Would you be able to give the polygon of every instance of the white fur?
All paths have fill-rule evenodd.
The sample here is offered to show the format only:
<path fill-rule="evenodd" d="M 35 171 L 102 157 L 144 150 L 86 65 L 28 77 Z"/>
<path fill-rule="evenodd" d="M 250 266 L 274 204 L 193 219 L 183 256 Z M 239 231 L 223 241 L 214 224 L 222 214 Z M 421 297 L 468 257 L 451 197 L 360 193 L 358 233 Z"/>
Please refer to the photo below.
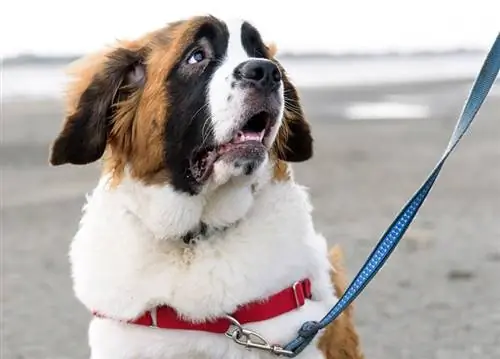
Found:
<path fill-rule="evenodd" d="M 247 91 L 239 88 L 231 88 L 231 83 L 235 80 L 233 74 L 234 69 L 241 63 L 255 58 L 248 56 L 241 42 L 241 28 L 243 21 L 239 20 L 231 20 L 226 22 L 229 33 L 229 40 L 226 55 L 221 65 L 215 72 L 211 81 L 208 94 L 209 102 L 212 114 L 212 124 L 214 128 L 214 137 L 218 143 L 223 143 L 230 140 L 235 128 L 239 127 L 245 119 L 242 115 L 248 96 Z M 266 140 L 266 145 L 270 145 L 274 140 L 280 125 L 284 107 L 284 101 L 282 100 L 280 113 L 277 119 L 278 120 L 271 130 L 270 136 Z M 279 89 L 280 97 L 283 97 L 283 83 Z"/>
<path fill-rule="evenodd" d="M 163 304 L 170 305 L 186 318 L 197 321 L 218 317 L 234 311 L 238 306 L 273 294 L 306 277 L 312 280 L 313 297 L 301 308 L 271 320 L 245 325 L 263 335 L 272 343 L 284 344 L 291 340 L 305 321 L 321 319 L 336 300 L 329 276 L 331 268 L 327 256 L 326 240 L 314 230 L 308 194 L 305 189 L 293 181 L 278 182 L 271 180 L 272 164 L 267 160 L 250 176 L 243 176 L 224 168 L 216 169 L 211 180 L 199 195 L 192 196 L 178 192 L 168 185 L 145 185 L 127 175 L 115 189 L 109 186 L 109 177 L 103 176 L 87 201 L 79 229 L 71 245 L 70 256 L 76 297 L 89 309 L 122 320 L 133 319 L 155 306 Z M 92 318 L 89 330 L 89 341 L 93 359 L 172 358 L 208 358 L 212 359 L 267 358 L 271 356 L 259 350 L 249 351 L 235 344 L 223 334 L 159 329 L 125 324 L 113 319 Z M 227 230 L 218 232 L 192 246 L 185 245 L 179 238 L 202 221 L 213 227 L 230 226 Z M 299 357 L 321 359 L 322 354 L 313 342 Z M 219 138 L 229 131 L 234 122 L 221 120 L 215 124 Z M 219 70 L 212 87 L 222 91 L 220 76 L 224 70 Z M 213 93 L 210 97 L 213 106 L 218 100 Z M 231 43 L 229 59 L 237 46 Z"/>
<path fill-rule="evenodd" d="M 285 343 L 292 339 L 302 322 L 321 318 L 335 301 L 328 274 L 331 269 L 326 255 L 327 247 L 324 238 L 316 233 L 313 228 L 307 194 L 304 188 L 292 182 L 275 183 L 269 182 L 253 195 L 249 194 L 248 187 L 230 186 L 213 195 L 213 203 L 224 202 L 225 206 L 206 205 L 206 196 L 194 197 L 187 207 L 186 197 L 167 187 L 147 187 L 129 179 L 112 191 L 107 185 L 108 179 L 104 176 L 88 200 L 80 228 L 72 244 L 70 254 L 76 295 L 88 308 L 121 319 L 131 319 L 158 304 L 168 304 L 175 308 L 184 316 L 193 320 L 202 320 L 233 312 L 237 306 L 259 298 L 264 298 L 305 277 L 311 278 L 315 297 L 302 308 L 269 321 L 247 325 L 275 343 Z M 93 359 L 106 358 L 248 358 L 262 356 L 263 352 L 243 350 L 223 335 L 207 333 L 154 329 L 118 323 L 112 320 L 95 318 L 92 322 L 89 335 Z M 191 247 L 187 247 L 175 240 L 164 240 L 156 234 L 166 229 L 165 223 L 171 223 L 171 218 L 178 218 L 179 228 L 206 218 L 217 218 L 216 224 L 235 222 L 235 214 L 241 215 L 239 224 Z M 318 357 L 320 353 L 313 344 L 301 357 Z M 146 222 L 140 219 L 147 213 L 150 220 Z"/>

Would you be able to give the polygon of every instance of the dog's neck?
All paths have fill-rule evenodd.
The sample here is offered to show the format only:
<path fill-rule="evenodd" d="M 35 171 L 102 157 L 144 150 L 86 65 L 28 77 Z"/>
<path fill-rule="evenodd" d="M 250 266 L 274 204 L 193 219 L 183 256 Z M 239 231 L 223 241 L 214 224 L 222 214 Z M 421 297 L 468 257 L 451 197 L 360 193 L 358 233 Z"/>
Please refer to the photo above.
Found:
<path fill-rule="evenodd" d="M 172 240 L 185 244 L 214 232 L 224 230 L 237 224 L 247 214 L 260 190 L 270 183 L 272 175 L 272 167 L 266 164 L 256 174 L 246 177 L 234 177 L 223 183 L 208 183 L 198 195 L 192 195 L 177 191 L 170 184 L 154 185 L 147 185 L 127 174 L 122 179 L 118 186 L 111 186 L 110 177 L 103 176 L 98 187 L 103 195 L 119 198 L 121 207 L 115 210 L 125 210 L 151 233 L 156 240 Z"/>

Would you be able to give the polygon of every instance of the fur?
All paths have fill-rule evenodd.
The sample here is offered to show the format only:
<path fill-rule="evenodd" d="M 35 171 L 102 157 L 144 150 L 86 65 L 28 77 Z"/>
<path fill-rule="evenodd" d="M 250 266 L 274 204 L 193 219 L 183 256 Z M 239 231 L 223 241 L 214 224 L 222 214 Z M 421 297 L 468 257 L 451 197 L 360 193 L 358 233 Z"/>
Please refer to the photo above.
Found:
<path fill-rule="evenodd" d="M 87 164 L 102 157 L 104 164 L 100 182 L 87 198 L 78 230 L 71 244 L 70 257 L 75 295 L 88 310 L 105 314 L 107 318 L 94 317 L 88 328 L 92 359 L 265 358 L 270 355 L 258 350 L 249 351 L 220 334 L 148 328 L 124 323 L 159 305 L 170 305 L 184 318 L 195 322 L 208 320 L 233 312 L 239 305 L 265 298 L 306 277 L 312 280 L 313 297 L 301 308 L 270 320 L 246 325 L 273 343 L 286 343 L 294 337 L 303 322 L 321 318 L 335 303 L 343 287 L 344 276 L 337 249 L 329 257 L 326 239 L 314 229 L 311 203 L 306 189 L 295 182 L 289 162 L 304 161 L 312 156 L 312 136 L 300 105 L 297 91 L 274 56 L 274 48 L 263 45 L 257 30 L 247 23 L 221 21 L 212 17 L 198 17 L 175 23 L 135 41 L 120 43 L 117 48 L 90 58 L 77 72 L 77 79 L 70 87 L 67 118 L 52 148 L 51 163 L 57 165 L 66 163 Z M 234 76 L 234 68 L 256 56 L 263 61 L 273 61 L 281 72 L 280 86 L 273 94 L 275 102 L 263 102 L 274 109 L 276 118 L 263 142 L 267 151 L 259 157 L 248 157 L 249 170 L 242 169 L 240 157 L 217 161 L 209 178 L 203 184 L 189 177 L 189 153 L 208 142 L 219 144 L 228 140 L 243 123 L 252 101 L 256 101 Z M 327 329 L 298 358 L 362 359 L 351 311 L 347 311 Z M 183 236 L 198 227 L 202 222 L 211 229 L 210 235 L 189 244 L 182 242 Z M 215 60 L 204 63 L 202 57 L 192 57 L 192 41 L 206 47 Z"/>

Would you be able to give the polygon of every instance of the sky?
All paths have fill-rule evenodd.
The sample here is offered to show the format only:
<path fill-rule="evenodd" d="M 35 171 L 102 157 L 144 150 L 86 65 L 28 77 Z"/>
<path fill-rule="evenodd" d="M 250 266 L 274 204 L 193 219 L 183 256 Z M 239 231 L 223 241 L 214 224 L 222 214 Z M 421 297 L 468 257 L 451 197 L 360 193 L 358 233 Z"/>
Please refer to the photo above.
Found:
<path fill-rule="evenodd" d="M 500 30 L 500 0 L 322 0 L 237 0 L 131 0 L 4 0 L 0 17 L 0 55 L 11 56 L 22 53 L 31 53 L 43 55 L 76 55 L 97 50 L 119 39 L 133 38 L 175 20 L 193 15 L 208 13 L 225 18 L 240 18 L 250 21 L 259 29 L 265 40 L 276 42 L 280 51 L 298 52 L 311 51 L 343 53 L 348 52 L 364 52 L 442 50 L 461 48 L 488 49 Z"/>

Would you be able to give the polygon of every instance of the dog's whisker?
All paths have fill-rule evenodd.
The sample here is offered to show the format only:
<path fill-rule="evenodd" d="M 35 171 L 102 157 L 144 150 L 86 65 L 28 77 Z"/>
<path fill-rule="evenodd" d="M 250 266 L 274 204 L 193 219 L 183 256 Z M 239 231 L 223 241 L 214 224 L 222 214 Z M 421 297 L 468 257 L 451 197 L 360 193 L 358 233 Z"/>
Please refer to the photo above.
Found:
<path fill-rule="evenodd" d="M 208 103 L 203 104 L 205 105 L 200 106 L 200 108 L 195 112 L 191 118 L 190 117 L 189 123 L 192 123 L 193 119 L 194 120 L 198 113 L 199 113 L 204 109 L 207 107 L 208 107 Z"/>
<path fill-rule="evenodd" d="M 211 119 L 211 118 L 210 114 L 204 121 L 204 123 L 202 129 L 202 141 L 200 147 L 204 148 L 203 147 L 207 144 L 206 143 L 211 134 L 212 136 L 214 131 L 212 127 L 209 127 L 209 128 L 208 132 L 206 129 Z"/>

